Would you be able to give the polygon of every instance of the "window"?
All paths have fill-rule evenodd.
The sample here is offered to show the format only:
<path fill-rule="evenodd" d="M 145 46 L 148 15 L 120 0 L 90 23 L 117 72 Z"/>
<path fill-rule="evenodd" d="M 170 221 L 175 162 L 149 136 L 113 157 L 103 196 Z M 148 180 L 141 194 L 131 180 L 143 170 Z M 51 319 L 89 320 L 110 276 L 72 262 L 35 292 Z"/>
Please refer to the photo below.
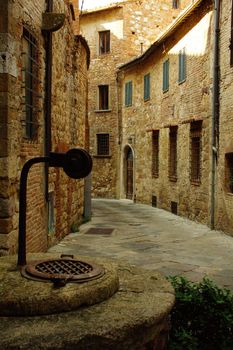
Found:
<path fill-rule="evenodd" d="M 154 177 L 158 177 L 159 175 L 159 130 L 154 130 L 152 133 L 152 176 Z"/>
<path fill-rule="evenodd" d="M 146 101 L 150 99 L 150 73 L 148 73 L 148 74 L 144 76 L 144 101 Z"/>
<path fill-rule="evenodd" d="M 191 123 L 190 128 L 190 153 L 191 151 L 190 160 L 191 161 L 190 168 L 190 174 L 191 182 L 198 183 L 196 184 L 200 183 L 201 179 L 201 143 L 202 125 L 202 121 L 196 121 Z"/>
<path fill-rule="evenodd" d="M 107 85 L 101 85 L 97 88 L 99 88 L 99 110 L 108 110 L 109 108 L 109 86 Z"/>
<path fill-rule="evenodd" d="M 172 0 L 172 8 L 174 9 L 178 9 L 179 7 L 179 0 Z"/>
<path fill-rule="evenodd" d="M 186 55 L 185 48 L 183 48 L 183 49 L 179 51 L 179 65 L 178 82 L 180 83 L 184 82 L 186 79 Z"/>
<path fill-rule="evenodd" d="M 131 106 L 132 106 L 132 81 L 128 81 L 125 85 L 125 105 L 126 107 Z"/>
<path fill-rule="evenodd" d="M 110 31 L 103 31 L 99 32 L 99 53 L 100 55 L 105 54 L 109 52 L 110 52 Z"/>
<path fill-rule="evenodd" d="M 169 179 L 172 181 L 176 181 L 177 179 L 177 128 L 176 126 L 174 127 L 170 127 L 169 138 L 169 158 L 168 156 L 169 162 Z"/>
<path fill-rule="evenodd" d="M 97 155 L 102 156 L 109 155 L 109 134 L 104 134 L 104 133 L 102 134 L 97 134 Z"/>
<path fill-rule="evenodd" d="M 233 153 L 227 153 L 225 156 L 225 187 L 227 192 L 232 193 L 233 193 Z"/>
<path fill-rule="evenodd" d="M 169 90 L 169 59 L 168 59 L 164 62 L 163 63 L 163 92 L 165 92 Z"/>
<path fill-rule="evenodd" d="M 25 137 L 29 138 L 31 139 L 35 137 L 36 127 L 36 113 L 38 110 L 38 104 L 39 100 L 38 89 L 39 84 L 38 75 L 38 69 L 39 67 L 37 61 L 38 50 L 37 49 L 37 43 L 34 37 L 24 28 L 23 33 L 22 43 L 23 49 L 22 71 L 23 91 L 24 100 L 23 105 L 23 120 L 25 124 Z"/>

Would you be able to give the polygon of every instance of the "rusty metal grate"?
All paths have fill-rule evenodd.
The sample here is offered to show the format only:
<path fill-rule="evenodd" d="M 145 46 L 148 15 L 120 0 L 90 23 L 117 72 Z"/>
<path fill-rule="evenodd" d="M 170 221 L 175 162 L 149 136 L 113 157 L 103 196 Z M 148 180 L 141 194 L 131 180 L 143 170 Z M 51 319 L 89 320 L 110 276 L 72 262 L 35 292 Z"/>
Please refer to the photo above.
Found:
<path fill-rule="evenodd" d="M 23 268 L 22 273 L 26 278 L 46 281 L 50 281 L 60 286 L 64 285 L 68 282 L 84 282 L 90 280 L 96 279 L 100 277 L 104 274 L 104 270 L 102 267 L 95 264 L 92 264 L 67 257 L 63 257 L 59 259 L 54 259 L 38 261 L 31 263 L 27 265 Z"/>
<path fill-rule="evenodd" d="M 88 234 L 95 234 L 110 235 L 114 230 L 114 228 L 91 228 L 85 233 Z"/>

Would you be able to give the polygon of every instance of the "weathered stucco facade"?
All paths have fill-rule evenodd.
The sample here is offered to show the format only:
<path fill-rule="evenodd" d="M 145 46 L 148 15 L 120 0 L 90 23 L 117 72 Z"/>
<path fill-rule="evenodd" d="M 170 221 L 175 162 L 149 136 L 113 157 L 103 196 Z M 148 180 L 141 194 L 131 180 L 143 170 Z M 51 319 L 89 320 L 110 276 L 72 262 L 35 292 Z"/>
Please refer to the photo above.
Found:
<path fill-rule="evenodd" d="M 121 79 L 122 118 L 121 181 L 121 197 L 127 197 L 127 186 L 129 182 L 133 184 L 133 199 L 142 203 L 152 204 L 159 207 L 205 223 L 208 217 L 211 158 L 210 152 L 211 108 L 211 59 L 212 35 L 211 31 L 212 21 L 212 10 L 209 1 L 204 1 L 198 8 L 190 7 L 189 15 L 183 18 L 183 14 L 171 28 L 156 41 L 146 53 L 138 59 L 121 67 L 119 71 L 119 79 Z M 192 178 L 191 173 L 192 151 L 192 143 L 191 130 L 193 125 L 200 129 L 200 141 L 199 145 L 201 154 L 200 164 L 196 164 L 199 168 L 199 178 Z M 185 48 L 185 78 L 179 82 L 179 61 L 180 51 Z M 132 81 L 132 102 L 131 106 L 125 106 L 125 83 Z M 145 101 L 144 92 L 144 77 L 150 74 L 150 96 Z M 127 154 L 130 149 L 133 155 L 133 174 L 128 174 L 127 167 Z M 164 86 L 164 68 L 168 61 L 169 68 L 167 86 Z M 153 146 L 153 138 L 156 134 L 157 143 Z M 156 170 L 152 164 L 156 162 Z M 130 182 L 128 176 L 132 176 Z"/>
<path fill-rule="evenodd" d="M 64 152 L 73 147 L 87 147 L 86 139 L 88 46 L 82 37 L 74 34 L 74 9 L 77 13 L 78 2 L 74 1 L 75 9 L 71 8 L 72 2 L 64 0 L 45 1 L 7 0 L 0 3 L 0 112 L 1 116 L 0 129 L 0 255 L 17 252 L 19 198 L 19 179 L 21 170 L 25 162 L 31 158 L 46 155 L 49 151 Z M 84 190 L 84 180 L 70 180 L 60 168 L 50 168 L 47 185 L 46 167 L 42 165 L 34 165 L 29 173 L 27 197 L 27 250 L 33 252 L 46 250 L 53 240 L 59 239 L 70 232 L 71 225 L 81 220 L 83 212 Z M 48 31 L 44 30 L 42 16 L 46 12 L 64 14 L 65 19 L 61 28 L 51 34 L 52 38 L 51 44 L 52 58 L 51 93 L 48 88 L 48 50 L 49 38 Z M 51 108 L 51 126 L 48 125 L 48 108 Z M 48 106 L 49 94 L 51 95 L 51 104 Z"/>
<path fill-rule="evenodd" d="M 117 66 L 125 62 L 130 59 L 139 55 L 149 47 L 158 35 L 180 12 L 189 1 L 179 1 L 179 8 L 173 8 L 171 0 L 157 1 L 148 0 L 136 1 L 129 0 L 123 2 L 117 3 L 107 7 L 89 11 L 84 11 L 80 18 L 80 29 L 82 34 L 87 40 L 90 47 L 91 55 L 91 62 L 89 72 L 89 90 L 88 105 L 90 129 L 90 151 L 93 157 L 94 162 L 92 176 L 92 195 L 95 197 L 100 197 L 115 198 L 120 196 L 119 179 L 120 174 L 118 165 L 119 161 L 119 98 L 117 90 L 116 71 Z"/>

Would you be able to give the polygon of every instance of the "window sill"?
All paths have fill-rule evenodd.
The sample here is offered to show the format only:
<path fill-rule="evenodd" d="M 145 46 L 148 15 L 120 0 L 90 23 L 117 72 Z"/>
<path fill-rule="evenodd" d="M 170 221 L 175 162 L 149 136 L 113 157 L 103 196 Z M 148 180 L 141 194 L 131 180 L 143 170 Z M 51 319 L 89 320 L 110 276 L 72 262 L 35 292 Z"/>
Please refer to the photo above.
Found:
<path fill-rule="evenodd" d="M 93 158 L 110 158 L 113 156 L 109 155 L 93 155 Z"/>
<path fill-rule="evenodd" d="M 108 113 L 112 111 L 112 109 L 108 109 L 104 110 L 94 110 L 95 113 Z"/>
<path fill-rule="evenodd" d="M 157 174 L 152 174 L 152 178 L 159 178 L 159 175 Z"/>
<path fill-rule="evenodd" d="M 100 53 L 99 52 L 99 57 L 105 57 L 105 56 L 110 54 L 110 51 L 106 51 L 108 52 Z"/>
<path fill-rule="evenodd" d="M 180 81 L 178 81 L 178 85 L 180 85 L 186 82 L 186 78 Z"/>
<path fill-rule="evenodd" d="M 170 182 L 177 182 L 177 177 L 175 176 L 170 176 L 168 177 Z"/>
<path fill-rule="evenodd" d="M 227 190 L 226 193 L 228 195 L 232 197 L 233 197 L 233 192 L 231 192 Z"/>
<path fill-rule="evenodd" d="M 132 104 L 128 105 L 123 106 L 126 108 L 128 108 L 132 107 Z"/>
<path fill-rule="evenodd" d="M 191 185 L 198 186 L 202 185 L 201 184 L 201 181 L 199 180 L 191 180 L 190 183 L 191 181 Z"/>
<path fill-rule="evenodd" d="M 148 99 L 144 99 L 144 103 L 146 103 L 150 101 L 150 98 L 146 98 Z"/>
<path fill-rule="evenodd" d="M 169 93 L 169 88 L 165 90 L 163 90 L 163 94 L 167 93 L 168 91 Z"/>

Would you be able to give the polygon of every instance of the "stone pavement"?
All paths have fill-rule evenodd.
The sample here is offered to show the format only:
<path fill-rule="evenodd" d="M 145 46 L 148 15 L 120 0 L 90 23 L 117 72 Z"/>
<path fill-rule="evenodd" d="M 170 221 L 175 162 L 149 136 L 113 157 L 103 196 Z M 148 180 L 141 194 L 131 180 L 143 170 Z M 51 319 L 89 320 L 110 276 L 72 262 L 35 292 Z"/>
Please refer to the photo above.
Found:
<path fill-rule="evenodd" d="M 152 270 L 158 270 L 166 275 L 182 275 L 193 281 L 199 281 L 206 275 L 219 286 L 233 290 L 233 237 L 228 236 L 219 231 L 212 231 L 206 226 L 175 215 L 165 211 L 148 205 L 136 204 L 128 200 L 116 200 L 94 199 L 92 203 L 92 220 L 80 226 L 79 232 L 70 234 L 57 245 L 49 249 L 50 252 L 73 254 L 77 256 L 106 257 L 112 259 L 116 259 L 127 262 L 133 265 Z M 99 229 L 94 232 L 91 228 Z"/>

